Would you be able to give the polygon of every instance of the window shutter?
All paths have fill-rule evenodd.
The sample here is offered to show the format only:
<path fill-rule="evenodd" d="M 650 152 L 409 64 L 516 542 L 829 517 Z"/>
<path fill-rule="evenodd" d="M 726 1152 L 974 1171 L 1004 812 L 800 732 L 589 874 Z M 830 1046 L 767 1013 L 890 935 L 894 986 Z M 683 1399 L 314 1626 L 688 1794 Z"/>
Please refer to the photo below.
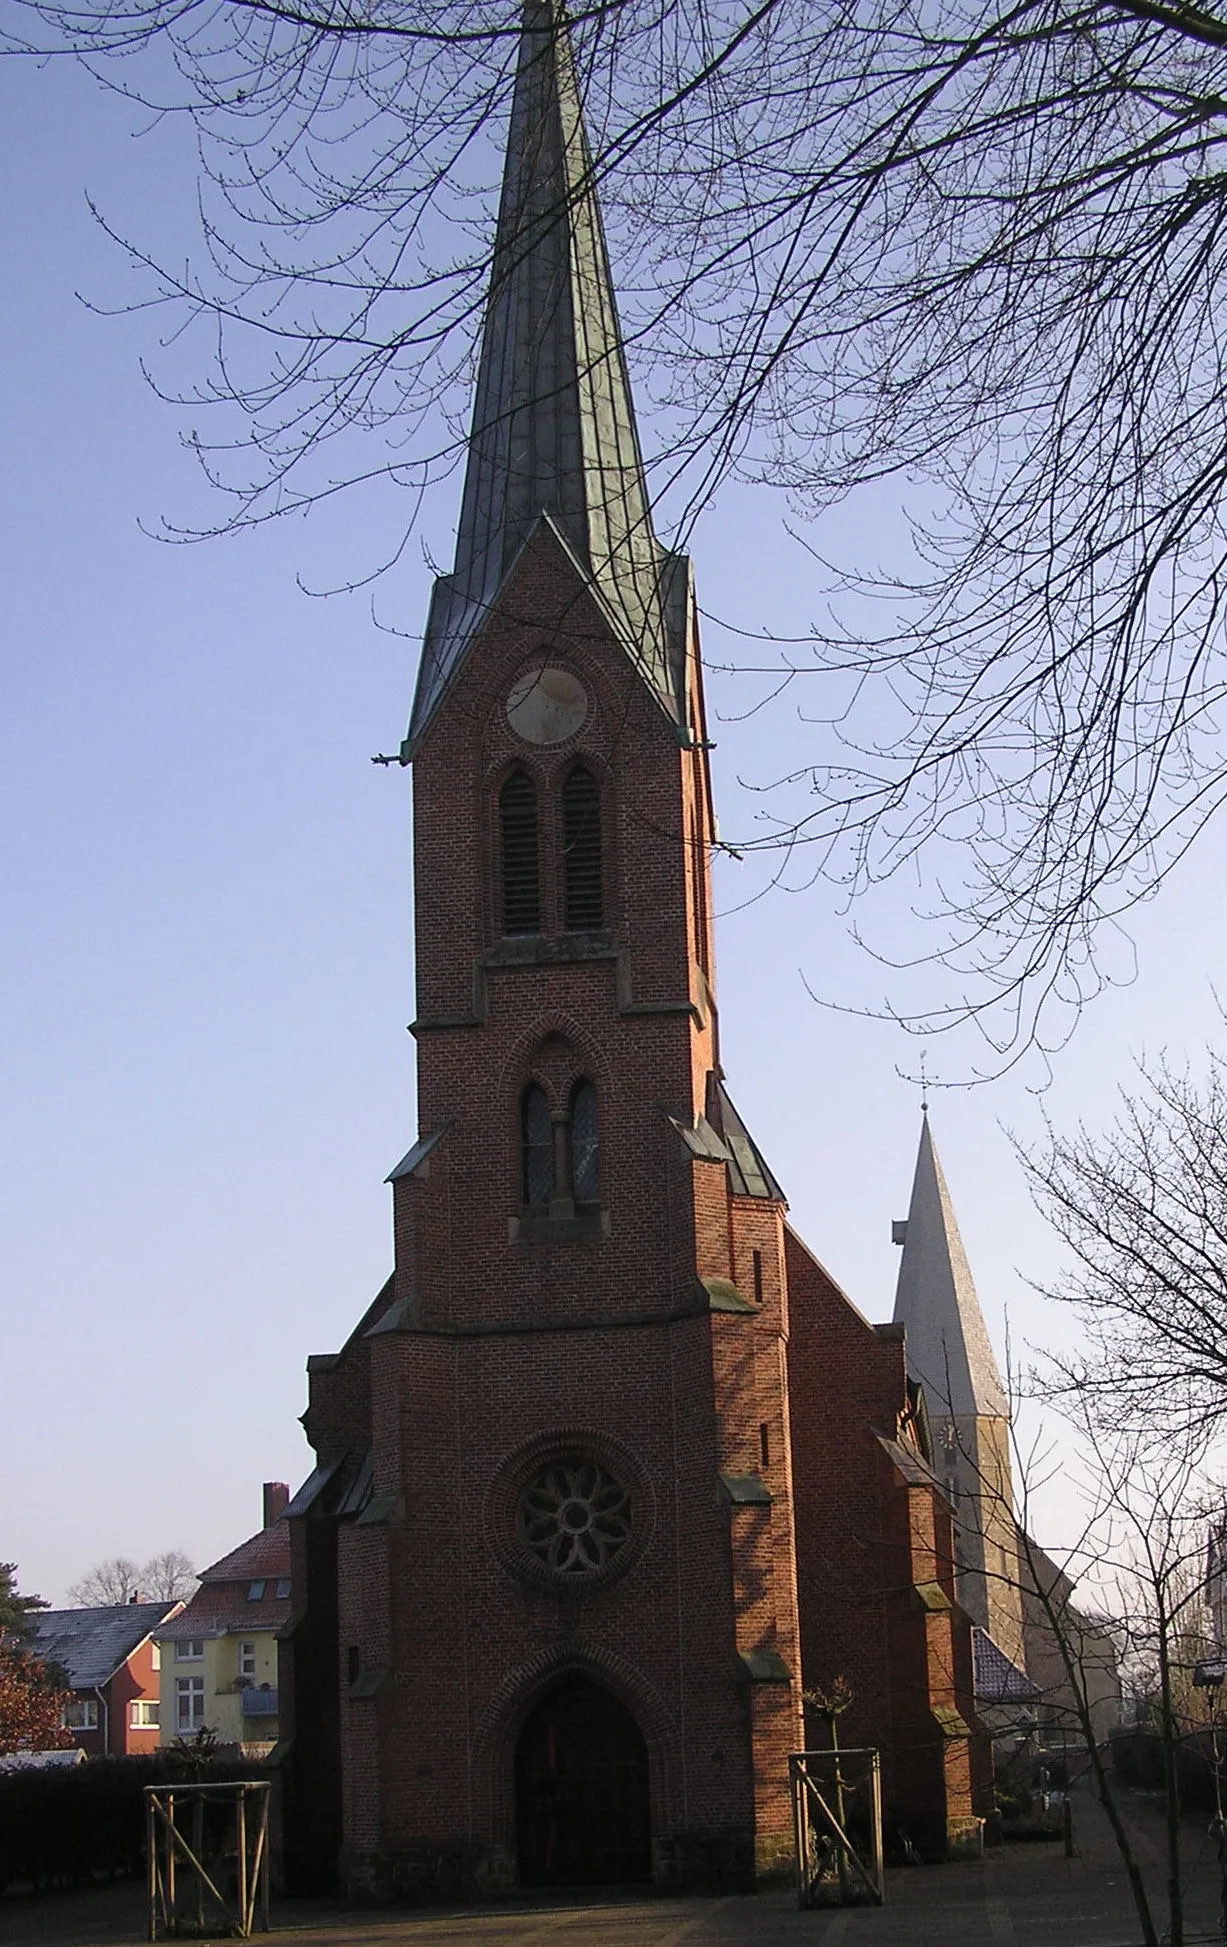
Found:
<path fill-rule="evenodd" d="M 505 782 L 499 796 L 499 814 L 502 892 L 502 930 L 505 935 L 535 934 L 540 931 L 537 794 L 532 780 L 524 771 L 516 771 Z"/>
<path fill-rule="evenodd" d="M 564 782 L 562 794 L 565 928 L 571 931 L 597 930 L 604 924 L 603 902 L 600 797 L 597 782 L 587 768 L 581 765 L 571 771 Z"/>

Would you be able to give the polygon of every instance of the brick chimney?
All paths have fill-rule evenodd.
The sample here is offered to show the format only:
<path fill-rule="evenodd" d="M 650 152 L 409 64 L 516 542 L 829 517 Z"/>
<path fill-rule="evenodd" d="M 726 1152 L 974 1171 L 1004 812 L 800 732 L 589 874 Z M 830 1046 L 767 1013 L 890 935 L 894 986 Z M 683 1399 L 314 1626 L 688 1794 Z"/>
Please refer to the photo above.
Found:
<path fill-rule="evenodd" d="M 290 1498 L 288 1484 L 277 1482 L 265 1482 L 263 1486 L 263 1524 L 266 1529 L 275 1524 L 284 1512 Z"/>

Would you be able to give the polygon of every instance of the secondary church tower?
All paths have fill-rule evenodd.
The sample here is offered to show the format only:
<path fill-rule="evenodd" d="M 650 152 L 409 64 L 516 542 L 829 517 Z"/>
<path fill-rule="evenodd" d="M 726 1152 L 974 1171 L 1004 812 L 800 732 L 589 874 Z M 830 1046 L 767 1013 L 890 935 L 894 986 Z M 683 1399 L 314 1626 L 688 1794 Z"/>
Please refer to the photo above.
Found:
<path fill-rule="evenodd" d="M 908 1217 L 893 1229 L 903 1248 L 893 1317 L 905 1327 L 909 1371 L 925 1390 L 932 1424 L 933 1458 L 955 1514 L 954 1531 L 959 1602 L 1020 1672 L 1025 1662 L 1018 1543 L 1011 1476 L 1009 1407 L 926 1113 L 923 1120 Z"/>
<path fill-rule="evenodd" d="M 786 1350 L 783 1196 L 724 1093 L 713 988 L 709 863 L 712 824 L 698 636 L 689 564 L 655 539 L 567 34 L 553 0 L 530 0 L 524 20 L 454 570 L 435 585 L 407 744 L 414 794 L 419 1139 L 393 1173 L 395 1273 L 341 1353 L 311 1360 L 307 1431 L 320 1465 L 290 1508 L 306 1601 L 283 1665 L 296 1742 L 287 1773 L 287 1816 L 302 1858 L 336 1847 L 349 1890 L 378 1894 L 622 1881 L 747 1886 L 790 1846 L 786 1753 L 802 1744 Z"/>

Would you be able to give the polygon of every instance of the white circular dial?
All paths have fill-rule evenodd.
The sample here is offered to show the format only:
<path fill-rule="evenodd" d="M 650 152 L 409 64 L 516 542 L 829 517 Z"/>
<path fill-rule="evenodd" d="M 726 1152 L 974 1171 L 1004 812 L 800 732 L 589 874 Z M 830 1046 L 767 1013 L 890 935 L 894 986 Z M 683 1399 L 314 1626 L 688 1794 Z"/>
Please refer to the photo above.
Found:
<path fill-rule="evenodd" d="M 588 697 L 582 682 L 567 669 L 543 663 L 526 672 L 513 686 L 507 698 L 506 713 L 511 728 L 523 741 L 536 745 L 553 745 L 567 740 L 582 728 L 588 712 Z"/>

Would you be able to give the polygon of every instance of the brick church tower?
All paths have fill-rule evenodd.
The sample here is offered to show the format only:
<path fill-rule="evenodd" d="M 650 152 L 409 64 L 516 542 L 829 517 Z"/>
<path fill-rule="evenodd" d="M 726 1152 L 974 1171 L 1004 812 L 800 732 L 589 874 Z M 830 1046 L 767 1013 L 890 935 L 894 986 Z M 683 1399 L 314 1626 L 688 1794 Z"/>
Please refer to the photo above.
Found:
<path fill-rule="evenodd" d="M 655 539 L 566 32 L 552 0 L 531 0 L 525 14 L 454 570 L 435 585 L 405 756 L 414 771 L 419 1138 L 393 1173 L 395 1273 L 340 1353 L 311 1360 L 307 1429 L 320 1464 L 292 1504 L 296 1621 L 283 1649 L 288 1865 L 301 1884 L 331 1851 L 351 1893 L 383 1894 L 616 1882 L 746 1887 L 788 1853 L 787 1753 L 802 1743 L 786 1349 L 783 1196 L 724 1093 L 713 992 L 709 860 L 712 823 L 696 619 L 689 564 Z"/>

